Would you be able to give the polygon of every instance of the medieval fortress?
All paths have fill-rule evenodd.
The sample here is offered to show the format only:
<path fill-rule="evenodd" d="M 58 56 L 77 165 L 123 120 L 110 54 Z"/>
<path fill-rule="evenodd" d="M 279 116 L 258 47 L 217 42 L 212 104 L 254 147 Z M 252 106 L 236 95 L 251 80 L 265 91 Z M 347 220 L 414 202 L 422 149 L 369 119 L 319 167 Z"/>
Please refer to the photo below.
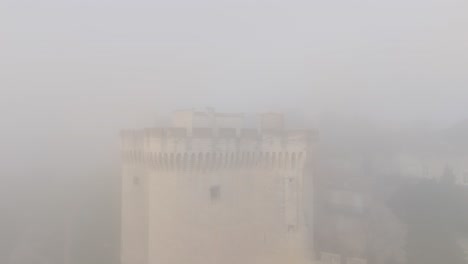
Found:
<path fill-rule="evenodd" d="M 121 136 L 122 153 L 121 264 L 237 264 L 312 263 L 312 186 L 314 135 L 310 130 L 285 130 L 283 114 L 269 113 L 260 115 L 256 127 L 246 128 L 244 114 L 217 113 L 209 109 L 204 111 L 189 110 L 173 112 L 171 126 L 122 131 Z"/>

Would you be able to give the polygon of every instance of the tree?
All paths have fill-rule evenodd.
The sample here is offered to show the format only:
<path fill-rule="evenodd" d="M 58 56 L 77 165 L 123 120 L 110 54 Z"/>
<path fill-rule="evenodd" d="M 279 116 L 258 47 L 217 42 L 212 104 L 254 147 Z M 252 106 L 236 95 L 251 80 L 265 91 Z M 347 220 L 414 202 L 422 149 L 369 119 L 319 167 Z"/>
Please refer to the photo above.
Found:
<path fill-rule="evenodd" d="M 443 263 L 458 264 L 462 264 L 466 263 L 463 252 L 457 242 L 460 236 L 464 236 L 466 233 L 468 220 L 467 205 L 468 198 L 465 188 L 451 184 L 441 184 L 434 181 L 429 181 L 425 180 L 416 184 L 406 185 L 395 195 L 391 201 L 391 207 L 399 218 L 407 225 L 408 231 L 407 236 L 406 253 L 408 264 L 438 264 Z M 450 176 L 450 171 L 448 168 L 446 176 Z"/>

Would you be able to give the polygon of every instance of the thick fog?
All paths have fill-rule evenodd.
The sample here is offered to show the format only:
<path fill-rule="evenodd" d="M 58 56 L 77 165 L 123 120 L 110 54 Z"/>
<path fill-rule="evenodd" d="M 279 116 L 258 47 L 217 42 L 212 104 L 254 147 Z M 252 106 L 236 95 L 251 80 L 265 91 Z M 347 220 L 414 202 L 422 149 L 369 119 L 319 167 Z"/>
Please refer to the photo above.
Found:
<path fill-rule="evenodd" d="M 119 263 L 119 235 L 120 167 L 119 130 L 129 128 L 139 128 L 162 124 L 174 109 L 213 107 L 222 112 L 238 112 L 253 114 L 269 111 L 284 112 L 291 125 L 314 128 L 318 131 L 324 156 L 352 160 L 358 156 L 389 155 L 402 149 L 412 153 L 433 152 L 464 156 L 468 93 L 468 2 L 460 0 L 402 0 L 384 1 L 362 0 L 335 1 L 299 0 L 197 0 L 150 1 L 96 0 L 0 0 L 0 117 L 2 125 L 0 135 L 0 263 Z"/>

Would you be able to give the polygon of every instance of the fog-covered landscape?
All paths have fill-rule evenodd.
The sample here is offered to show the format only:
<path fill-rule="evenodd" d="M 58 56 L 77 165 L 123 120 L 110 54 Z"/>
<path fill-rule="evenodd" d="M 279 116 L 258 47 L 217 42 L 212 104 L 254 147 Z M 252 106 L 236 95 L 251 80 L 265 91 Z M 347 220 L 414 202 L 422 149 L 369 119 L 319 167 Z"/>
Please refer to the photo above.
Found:
<path fill-rule="evenodd" d="M 468 250 L 467 218 L 468 152 L 468 59 L 467 2 L 455 0 L 367 1 L 314 1 L 178 0 L 174 1 L 0 0 L 0 117 L 2 121 L 0 136 L 1 155 L 0 180 L 0 263 L 13 264 L 128 264 L 122 262 L 122 181 L 126 165 L 121 130 L 155 128 L 172 129 L 171 116 L 174 111 L 185 109 L 245 114 L 245 128 L 257 128 L 259 144 L 270 131 L 259 126 L 258 121 L 264 112 L 284 115 L 284 127 L 272 129 L 281 131 L 286 147 L 291 139 L 285 131 L 300 129 L 310 131 L 314 139 L 307 147 L 303 177 L 314 182 L 313 187 L 304 191 L 309 197 L 298 203 L 312 212 L 304 222 L 309 240 L 310 263 L 406 263 L 410 264 L 465 263 Z M 252 148 L 252 166 L 263 163 L 266 156 L 256 157 L 257 153 L 286 153 L 291 150 L 265 150 Z M 281 175 L 282 164 L 275 167 L 276 155 L 270 173 Z M 224 214 L 238 215 L 226 203 Z M 217 139 L 221 125 L 215 125 L 213 136 Z M 184 135 L 193 139 L 191 126 Z M 223 263 L 236 262 L 232 256 Z M 149 256 L 145 264 L 154 264 Z M 264 239 L 268 245 L 270 231 Z M 219 148 L 212 153 L 225 153 Z M 256 176 L 256 168 L 248 171 Z M 256 241 L 254 232 L 249 240 Z"/>

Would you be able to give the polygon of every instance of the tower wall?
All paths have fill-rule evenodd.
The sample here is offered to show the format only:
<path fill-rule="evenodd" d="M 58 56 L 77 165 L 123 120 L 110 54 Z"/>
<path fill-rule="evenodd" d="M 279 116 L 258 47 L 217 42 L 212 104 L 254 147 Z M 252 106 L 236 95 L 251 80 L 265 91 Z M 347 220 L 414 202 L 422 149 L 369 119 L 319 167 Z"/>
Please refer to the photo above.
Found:
<path fill-rule="evenodd" d="M 149 200 L 149 178 L 143 162 L 144 136 L 143 132 L 131 131 L 127 131 L 121 133 L 122 165 L 121 192 L 121 264 L 148 264 L 148 236 L 149 218 L 148 216 L 149 212 L 148 208 Z"/>
<path fill-rule="evenodd" d="M 306 171 L 310 163 L 310 148 L 314 138 L 310 131 L 286 131 L 282 130 L 260 133 L 256 130 L 232 128 L 153 128 L 123 133 L 122 138 L 124 164 L 122 216 L 122 264 L 143 263 L 147 264 L 166 263 L 222 264 L 247 263 L 308 263 L 309 244 L 307 244 L 304 199 L 304 175 L 312 176 Z M 142 177 L 136 182 L 128 178 Z"/>

